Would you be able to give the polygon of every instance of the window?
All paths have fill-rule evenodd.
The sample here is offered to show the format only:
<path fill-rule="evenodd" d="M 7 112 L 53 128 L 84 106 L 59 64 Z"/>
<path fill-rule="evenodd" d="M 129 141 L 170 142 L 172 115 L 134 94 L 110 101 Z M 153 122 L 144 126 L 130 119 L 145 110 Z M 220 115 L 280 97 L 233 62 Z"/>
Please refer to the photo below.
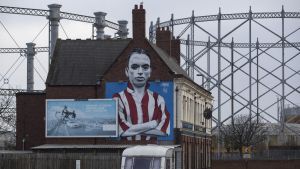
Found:
<path fill-rule="evenodd" d="M 201 123 L 201 118 L 200 105 L 198 101 L 197 103 L 197 112 L 196 110 L 197 114 L 197 125 L 200 125 Z"/>
<path fill-rule="evenodd" d="M 161 163 L 161 158 L 153 158 L 153 164 L 152 169 L 160 169 Z"/>
<path fill-rule="evenodd" d="M 160 169 L 161 163 L 161 158 L 147 157 L 127 157 L 125 161 L 125 169 Z"/>
<path fill-rule="evenodd" d="M 190 97 L 189 102 L 189 118 L 188 116 L 189 121 L 187 122 L 193 123 L 194 116 L 193 112 L 194 113 L 193 105 L 193 101 Z"/>
<path fill-rule="evenodd" d="M 195 99 L 194 101 L 194 122 L 195 124 L 193 125 L 198 125 L 198 116 L 197 103 Z"/>
<path fill-rule="evenodd" d="M 185 114 L 187 114 L 186 118 L 186 122 L 189 122 L 190 112 L 190 106 L 189 102 L 190 100 L 187 96 L 187 101 L 186 105 L 187 109 L 187 113 Z"/>
<path fill-rule="evenodd" d="M 187 117 L 186 112 L 187 114 L 186 109 L 186 96 L 183 96 L 183 104 L 182 102 L 183 108 L 183 112 L 182 110 L 183 113 L 183 115 L 182 118 L 183 116 L 182 120 L 185 121 L 186 119 L 186 115 Z"/>
<path fill-rule="evenodd" d="M 203 113 L 202 104 L 200 104 L 200 123 L 202 126 L 203 118 Z"/>
<path fill-rule="evenodd" d="M 133 164 L 133 158 L 131 157 L 127 157 L 125 161 L 125 165 L 124 169 L 131 169 Z"/>
<path fill-rule="evenodd" d="M 205 108 L 204 104 L 202 104 L 202 111 L 203 121 L 205 124 L 206 126 L 206 120 L 205 122 L 206 119 L 204 117 L 204 113 L 203 115 Z"/>
<path fill-rule="evenodd" d="M 171 166 L 170 161 L 171 163 L 170 159 L 166 159 L 166 169 L 172 169 L 170 168 Z"/>
<path fill-rule="evenodd" d="M 152 158 L 134 158 L 134 160 L 133 169 L 150 169 L 150 165 L 152 160 Z"/>

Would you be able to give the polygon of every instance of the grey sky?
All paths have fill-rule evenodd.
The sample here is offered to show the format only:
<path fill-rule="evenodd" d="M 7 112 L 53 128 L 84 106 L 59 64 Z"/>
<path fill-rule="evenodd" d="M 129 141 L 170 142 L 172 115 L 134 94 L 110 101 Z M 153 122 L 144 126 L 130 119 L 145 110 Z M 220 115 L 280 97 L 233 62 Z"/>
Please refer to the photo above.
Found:
<path fill-rule="evenodd" d="M 94 12 L 101 11 L 107 13 L 106 19 L 117 23 L 118 20 L 124 19 L 130 21 L 128 26 L 131 36 L 131 11 L 134 5 L 143 2 L 146 10 L 146 18 L 147 28 L 148 28 L 150 21 L 156 21 L 157 17 L 161 17 L 161 21 L 165 21 L 170 19 L 170 16 L 173 12 L 175 18 L 179 18 L 190 17 L 193 9 L 196 16 L 217 14 L 220 6 L 222 13 L 233 13 L 248 12 L 251 5 L 253 12 L 263 12 L 280 11 L 283 4 L 286 11 L 300 11 L 300 0 L 189 0 L 185 1 L 181 0 L 112 0 L 86 0 L 82 1 L 66 0 L 1 0 L 0 5 L 28 8 L 48 9 L 47 4 L 57 3 L 62 5 L 61 11 L 85 15 L 92 16 Z M 44 26 L 48 21 L 43 17 L 22 16 L 18 15 L 0 14 L 0 19 L 8 29 L 19 44 L 25 47 L 25 43 L 30 42 Z M 68 36 L 73 39 L 78 38 L 90 38 L 91 34 L 91 25 L 78 22 L 62 20 L 62 25 L 66 31 Z M 7 34 L 3 29 L 1 25 L 0 34 L 6 34 L 4 37 L 5 41 L 1 39 L 0 47 L 17 47 L 10 38 L 6 40 Z M 43 39 L 37 46 L 43 46 L 47 45 L 47 35 L 45 36 L 38 37 L 37 41 Z M 66 38 L 62 30 L 60 32 L 61 38 Z M 106 29 L 107 33 L 112 30 Z M 47 30 L 42 31 L 46 34 Z"/>
<path fill-rule="evenodd" d="M 91 16 L 94 16 L 93 13 L 99 11 L 106 12 L 107 14 L 106 19 L 115 22 L 124 19 L 129 21 L 129 28 L 131 34 L 131 10 L 135 4 L 144 3 L 144 6 L 147 11 L 146 17 L 147 21 L 147 28 L 148 28 L 150 21 L 156 21 L 157 17 L 161 17 L 161 21 L 169 20 L 172 12 L 175 18 L 182 18 L 191 16 L 192 10 L 194 10 L 196 16 L 217 14 L 220 6 L 222 13 L 237 13 L 249 11 L 249 7 L 251 6 L 253 12 L 280 11 L 283 4 L 286 11 L 300 11 L 300 0 L 189 0 L 185 1 L 181 0 L 143 0 L 145 1 L 137 0 L 86 0 L 82 1 L 66 0 L 20 0 L 16 1 L 8 0 L 1 0 L 0 4 L 4 6 L 12 6 L 28 8 L 48 9 L 47 4 L 57 3 L 62 5 L 61 11 Z M 33 17 L 14 17 L 7 14 L 1 14 L 0 18 L 13 33 L 16 31 L 21 31 L 22 27 L 17 25 L 33 25 L 37 31 L 26 32 L 29 37 L 30 32 L 33 34 L 31 38 L 22 37 L 26 35 L 20 35 L 16 32 L 17 40 L 24 44 L 34 38 L 34 35 L 38 33 L 43 27 L 46 20 L 37 23 L 38 19 Z M 73 23 L 69 22 L 65 25 L 67 34 L 73 38 L 82 38 L 85 36 L 73 34 L 72 32 L 76 32 L 76 29 L 81 29 L 82 27 L 73 26 L 73 27 L 69 29 L 68 25 Z M 14 19 L 5 20 L 9 17 Z M 88 35 L 90 36 L 90 30 L 88 30 Z M 78 22 L 72 22 L 78 25 Z"/>

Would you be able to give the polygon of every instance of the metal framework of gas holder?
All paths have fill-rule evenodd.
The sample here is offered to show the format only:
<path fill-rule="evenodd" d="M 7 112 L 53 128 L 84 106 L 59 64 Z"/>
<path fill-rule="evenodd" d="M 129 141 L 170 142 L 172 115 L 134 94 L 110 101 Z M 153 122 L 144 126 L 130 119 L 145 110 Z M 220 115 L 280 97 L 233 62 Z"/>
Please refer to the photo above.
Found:
<path fill-rule="evenodd" d="M 179 38 L 181 42 L 181 51 L 186 51 L 186 53 L 181 53 L 181 65 L 187 72 L 191 79 L 197 82 L 212 93 L 215 97 L 213 113 L 213 121 L 216 126 L 212 129 L 219 131 L 221 126 L 227 121 L 234 118 L 238 113 L 249 113 L 251 118 L 262 119 L 267 122 L 277 122 L 294 133 L 299 136 L 297 132 L 283 123 L 283 119 L 284 111 L 287 105 L 299 106 L 300 90 L 300 85 L 299 81 L 300 77 L 300 47 L 299 37 L 300 35 L 300 12 L 285 12 L 283 6 L 281 12 L 270 12 L 252 13 L 251 6 L 248 13 L 222 14 L 220 9 L 218 15 L 198 16 L 194 16 L 194 10 L 191 17 L 179 19 L 174 19 L 173 13 L 170 20 L 165 22 L 160 22 L 159 17 L 155 25 L 151 22 L 149 30 L 149 40 L 155 43 L 156 29 L 168 26 L 172 33 L 173 37 Z M 218 145 L 218 152 L 220 152 L 220 142 Z M 183 36 L 187 36 L 186 40 Z M 264 42 L 260 44 L 260 40 Z"/>
<path fill-rule="evenodd" d="M 63 12 L 60 11 L 61 5 L 57 4 L 48 5 L 49 10 L 38 9 L 24 8 L 4 6 L 0 6 L 0 13 L 15 14 L 22 15 L 41 16 L 46 17 L 49 21 L 49 47 L 36 47 L 35 44 L 31 42 L 26 44 L 28 48 L 0 48 L 0 53 L 18 53 L 22 56 L 26 56 L 27 60 L 27 91 L 33 91 L 34 85 L 33 87 L 34 81 L 33 76 L 34 64 L 33 66 L 35 54 L 38 52 L 49 52 L 49 58 L 48 62 L 51 63 L 52 54 L 54 49 L 55 43 L 58 37 L 59 27 L 59 23 L 61 19 L 65 19 L 70 20 L 82 22 L 92 23 L 92 37 L 99 39 L 104 39 L 104 28 L 108 27 L 109 28 L 118 31 L 114 34 L 121 38 L 127 38 L 128 33 L 127 24 L 128 22 L 125 20 L 119 20 L 117 24 L 111 21 L 105 20 L 106 13 L 102 12 L 94 12 L 95 17 Z M 4 84 L 9 82 L 9 78 L 1 77 L 1 81 L 3 80 Z M 0 89 L 0 93 L 6 93 L 6 89 Z M 96 30 L 96 35 L 93 34 Z"/>
<path fill-rule="evenodd" d="M 48 5 L 49 10 L 38 9 L 24 8 L 4 6 L 0 6 L 0 13 L 13 14 L 22 15 L 39 16 L 46 17 L 49 21 L 48 25 L 49 27 L 49 47 L 36 47 L 36 44 L 31 42 L 27 43 L 26 42 L 27 48 L 0 48 L 0 54 L 4 54 L 13 53 L 20 54 L 19 58 L 24 57 L 27 59 L 27 89 L 10 89 L 2 88 L 2 86 L 6 84 L 8 85 L 10 80 L 9 78 L 15 71 L 10 75 L 6 76 L 12 67 L 4 74 L 0 76 L 0 81 L 4 83 L 0 88 L 0 97 L 9 96 L 15 96 L 16 93 L 29 91 L 34 92 L 42 92 L 38 90 L 34 90 L 34 60 L 36 53 L 43 52 L 48 52 L 49 54 L 48 64 L 52 63 L 51 62 L 52 54 L 54 49 L 55 43 L 58 37 L 59 27 L 61 19 L 64 19 L 82 22 L 92 23 L 92 38 L 103 39 L 105 38 L 104 33 L 104 28 L 109 28 L 118 31 L 114 34 L 119 36 L 117 38 L 127 38 L 128 33 L 127 24 L 128 23 L 126 20 L 122 20 L 118 21 L 118 24 L 107 20 L 105 20 L 106 13 L 102 12 L 94 12 L 95 17 L 89 16 L 80 15 L 72 13 L 62 12 L 60 11 L 61 5 L 57 4 Z M 4 110 L 7 114 L 15 113 L 17 108 L 11 107 Z M 96 35 L 93 34 L 96 30 Z"/>
<path fill-rule="evenodd" d="M 49 63 L 50 65 L 51 60 L 51 56 L 53 51 L 56 40 L 58 37 L 58 29 L 60 20 L 63 19 L 91 23 L 93 23 L 93 29 L 92 33 L 94 37 L 102 39 L 104 38 L 104 28 L 107 27 L 117 31 L 116 34 L 118 34 L 120 38 L 127 38 L 128 32 L 127 25 L 128 21 L 122 20 L 118 21 L 118 24 L 107 20 L 105 20 L 106 13 L 102 12 L 94 12 L 95 17 L 76 14 L 72 13 L 62 12 L 60 11 L 61 5 L 57 4 L 48 5 L 49 10 L 37 9 L 26 8 L 12 7 L 4 6 L 0 6 L 0 13 L 17 14 L 23 15 L 42 16 L 46 16 L 49 21 Z M 94 36 L 94 29 L 95 27 L 97 32 L 96 36 Z"/>

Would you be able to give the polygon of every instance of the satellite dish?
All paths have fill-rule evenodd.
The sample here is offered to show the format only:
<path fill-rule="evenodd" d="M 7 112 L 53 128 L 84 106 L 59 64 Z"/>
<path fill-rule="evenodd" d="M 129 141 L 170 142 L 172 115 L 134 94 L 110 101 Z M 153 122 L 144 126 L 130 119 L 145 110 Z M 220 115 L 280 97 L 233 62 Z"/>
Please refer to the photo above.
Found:
<path fill-rule="evenodd" d="M 212 110 L 210 108 L 206 108 L 204 111 L 204 118 L 206 119 L 210 119 L 212 116 Z"/>

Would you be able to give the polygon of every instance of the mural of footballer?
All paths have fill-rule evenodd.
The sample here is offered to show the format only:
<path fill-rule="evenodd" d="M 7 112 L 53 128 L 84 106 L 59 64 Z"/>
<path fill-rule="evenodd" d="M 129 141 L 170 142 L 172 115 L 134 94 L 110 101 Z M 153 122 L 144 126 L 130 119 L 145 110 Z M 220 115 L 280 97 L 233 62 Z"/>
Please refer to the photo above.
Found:
<path fill-rule="evenodd" d="M 127 88 L 120 92 L 113 95 L 118 101 L 118 113 L 119 131 L 120 137 L 126 138 L 128 140 L 149 140 L 155 139 L 159 136 L 168 136 L 170 133 L 170 114 L 166 107 L 165 101 L 163 97 L 157 93 L 148 89 L 149 87 L 148 79 L 150 78 L 151 71 L 150 58 L 146 51 L 140 48 L 135 48 L 137 49 L 133 49 L 129 56 L 128 60 L 128 64 L 125 69 L 125 73 L 129 80 Z"/>

